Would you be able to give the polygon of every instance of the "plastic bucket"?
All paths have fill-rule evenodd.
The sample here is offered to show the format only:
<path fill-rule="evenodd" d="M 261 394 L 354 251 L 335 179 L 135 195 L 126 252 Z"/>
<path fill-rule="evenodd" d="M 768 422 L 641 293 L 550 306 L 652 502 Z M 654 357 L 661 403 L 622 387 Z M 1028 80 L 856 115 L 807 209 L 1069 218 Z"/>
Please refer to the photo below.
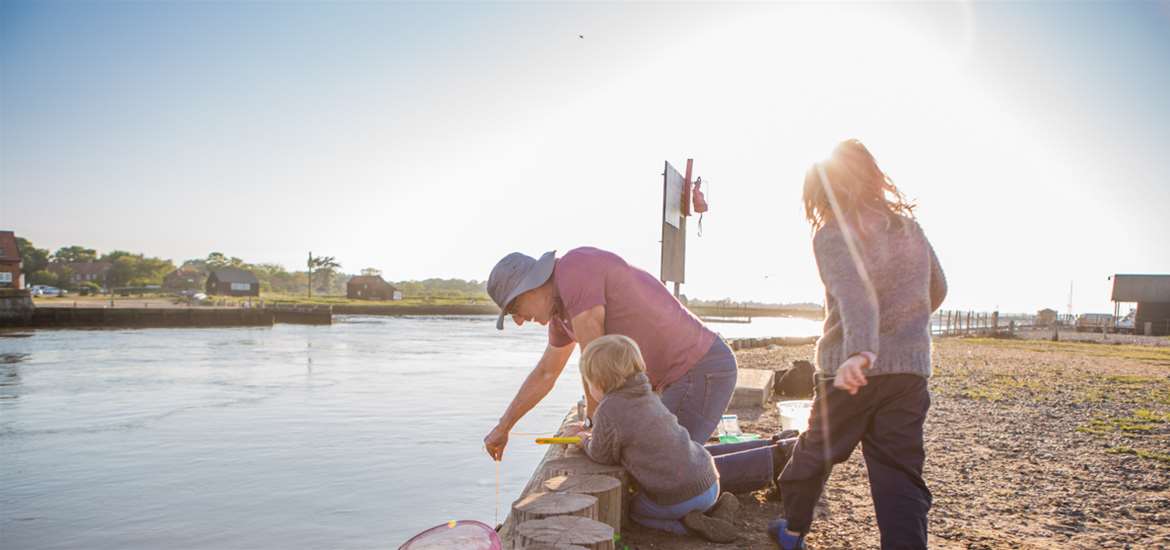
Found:
<path fill-rule="evenodd" d="M 812 404 L 812 400 L 788 400 L 776 402 L 780 418 L 781 428 L 785 430 L 794 429 L 804 433 L 808 428 Z"/>

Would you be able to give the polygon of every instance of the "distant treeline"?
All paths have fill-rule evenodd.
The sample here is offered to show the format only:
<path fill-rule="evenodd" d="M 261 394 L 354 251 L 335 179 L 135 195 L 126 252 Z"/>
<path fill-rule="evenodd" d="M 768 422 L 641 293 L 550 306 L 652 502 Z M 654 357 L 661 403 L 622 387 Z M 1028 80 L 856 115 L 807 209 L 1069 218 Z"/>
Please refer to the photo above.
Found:
<path fill-rule="evenodd" d="M 278 263 L 253 263 L 218 252 L 211 252 L 204 258 L 187 259 L 176 266 L 175 261 L 117 250 L 100 255 L 95 249 L 78 245 L 63 247 L 54 252 L 36 247 L 29 239 L 17 237 L 27 285 L 46 285 L 72 290 L 99 290 L 112 288 L 162 286 L 166 281 L 171 289 L 201 290 L 210 271 L 224 267 L 237 267 L 252 272 L 260 282 L 262 293 L 306 294 L 309 286 L 309 269 L 290 271 Z M 485 281 L 431 278 L 419 281 L 389 281 L 408 297 L 488 299 Z M 314 294 L 344 295 L 347 281 L 354 275 L 341 272 L 341 262 L 330 256 L 318 256 L 313 259 L 312 276 Z M 383 275 L 379 269 L 367 268 L 360 270 L 360 275 Z M 166 277 L 177 270 L 181 270 L 182 277 Z"/>
<path fill-rule="evenodd" d="M 238 267 L 252 272 L 260 282 L 262 292 L 294 295 L 307 294 L 309 286 L 309 265 L 303 270 L 288 271 L 283 265 L 272 263 L 253 263 L 215 251 L 202 258 L 188 259 L 177 265 L 171 260 L 116 250 L 101 255 L 94 249 L 78 245 L 63 247 L 54 252 L 36 247 L 28 239 L 17 237 L 28 285 L 47 285 L 65 289 L 98 291 L 111 288 L 161 286 L 167 281 L 170 290 L 202 290 L 208 273 L 212 270 L 224 267 Z M 409 298 L 445 298 L 487 300 L 486 281 L 430 278 L 421 280 L 388 281 Z M 313 258 L 312 276 L 314 295 L 345 295 L 348 280 L 355 275 L 342 272 L 342 264 L 333 257 L 321 255 Z M 699 306 L 734 307 L 785 307 L 797 309 L 821 310 L 822 305 L 813 303 L 780 304 L 726 299 L 719 300 L 690 299 L 689 304 Z M 359 269 L 359 275 L 382 275 L 382 271 L 374 268 Z M 167 275 L 181 269 L 184 277 L 173 277 L 168 281 Z"/>

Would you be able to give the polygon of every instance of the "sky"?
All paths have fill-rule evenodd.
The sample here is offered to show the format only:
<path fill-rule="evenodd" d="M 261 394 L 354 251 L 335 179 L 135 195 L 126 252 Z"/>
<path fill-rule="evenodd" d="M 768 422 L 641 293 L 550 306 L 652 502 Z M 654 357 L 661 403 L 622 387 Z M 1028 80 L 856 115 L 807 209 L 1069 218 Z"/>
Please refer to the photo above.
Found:
<path fill-rule="evenodd" d="M 608 249 L 658 274 L 664 160 L 681 169 L 691 157 L 711 203 L 700 237 L 691 220 L 684 293 L 695 298 L 795 302 L 823 300 L 800 199 L 804 170 L 844 138 L 861 138 L 901 189 L 918 203 L 918 216 L 946 271 L 951 289 L 945 308 L 1024 312 L 1049 307 L 1073 312 L 1110 311 L 1108 277 L 1115 273 L 1170 273 L 1170 7 L 1169 3 L 542 4 L 4 2 L 0 4 L 0 224 L 46 249 L 81 243 L 105 252 L 117 248 L 180 261 L 214 252 L 301 269 L 307 253 L 335 256 L 348 273 L 375 266 L 390 280 L 450 277 L 484 280 L 497 259 L 514 250 L 534 255 L 586 245 Z"/>

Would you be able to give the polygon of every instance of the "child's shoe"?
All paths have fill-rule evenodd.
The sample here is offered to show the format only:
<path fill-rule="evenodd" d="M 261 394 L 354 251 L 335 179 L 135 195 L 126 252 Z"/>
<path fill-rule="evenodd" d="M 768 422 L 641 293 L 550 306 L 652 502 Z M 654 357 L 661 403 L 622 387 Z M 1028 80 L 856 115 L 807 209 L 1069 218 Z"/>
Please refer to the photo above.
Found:
<path fill-rule="evenodd" d="M 725 521 L 728 523 L 733 523 L 740 504 L 737 498 L 732 493 L 724 492 L 720 496 L 715 504 L 706 513 L 708 516 Z"/>
<path fill-rule="evenodd" d="M 771 539 L 775 541 L 782 550 L 805 550 L 804 534 L 797 536 L 793 535 L 788 532 L 788 521 L 784 518 L 779 518 L 769 524 L 767 531 Z"/>
<path fill-rule="evenodd" d="M 733 524 L 723 520 L 708 516 L 696 510 L 689 513 L 682 519 L 682 523 L 688 528 L 710 542 L 723 543 L 733 542 L 739 538 L 739 533 Z"/>

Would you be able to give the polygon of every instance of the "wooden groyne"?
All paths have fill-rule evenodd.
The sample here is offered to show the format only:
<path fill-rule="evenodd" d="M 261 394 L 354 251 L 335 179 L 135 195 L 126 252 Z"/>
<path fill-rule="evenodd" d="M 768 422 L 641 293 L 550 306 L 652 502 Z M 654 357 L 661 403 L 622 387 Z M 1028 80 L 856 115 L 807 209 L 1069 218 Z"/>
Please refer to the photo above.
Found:
<path fill-rule="evenodd" d="M 243 308 L 237 309 L 218 308 L 214 309 L 194 308 L 34 308 L 30 319 L 23 323 L 12 323 L 4 325 L 34 328 L 127 328 L 272 326 L 274 319 L 273 311 Z"/>
<path fill-rule="evenodd" d="M 273 313 L 273 323 L 320 325 L 331 325 L 334 312 L 332 306 L 297 306 L 276 305 L 265 308 Z"/>
<path fill-rule="evenodd" d="M 791 307 L 774 307 L 731 305 L 687 305 L 688 309 L 697 316 L 701 317 L 718 318 L 785 317 L 795 317 L 816 320 L 820 320 L 824 318 L 823 310 Z"/>
<path fill-rule="evenodd" d="M 630 486 L 628 474 L 619 466 L 605 465 L 593 462 L 576 446 L 551 445 L 518 498 L 510 508 L 510 512 L 499 530 L 504 549 L 517 549 L 547 545 L 551 548 L 555 541 L 568 542 L 579 547 L 601 550 L 615 549 L 628 508 Z M 576 406 L 565 416 L 561 426 L 578 421 L 583 406 Z M 578 498 L 565 498 L 561 493 L 586 495 Z"/>
<path fill-rule="evenodd" d="M 397 305 L 369 305 L 339 304 L 331 306 L 333 313 L 340 315 L 380 315 L 384 316 L 439 315 L 483 315 L 498 314 L 500 310 L 493 304 L 443 304 L 429 305 L 425 304 Z"/>
<path fill-rule="evenodd" d="M 817 336 L 811 336 L 807 337 L 781 337 L 759 338 L 744 338 L 728 339 L 728 345 L 734 350 L 750 349 L 774 345 L 779 346 L 797 346 L 815 344 L 818 338 Z"/>

